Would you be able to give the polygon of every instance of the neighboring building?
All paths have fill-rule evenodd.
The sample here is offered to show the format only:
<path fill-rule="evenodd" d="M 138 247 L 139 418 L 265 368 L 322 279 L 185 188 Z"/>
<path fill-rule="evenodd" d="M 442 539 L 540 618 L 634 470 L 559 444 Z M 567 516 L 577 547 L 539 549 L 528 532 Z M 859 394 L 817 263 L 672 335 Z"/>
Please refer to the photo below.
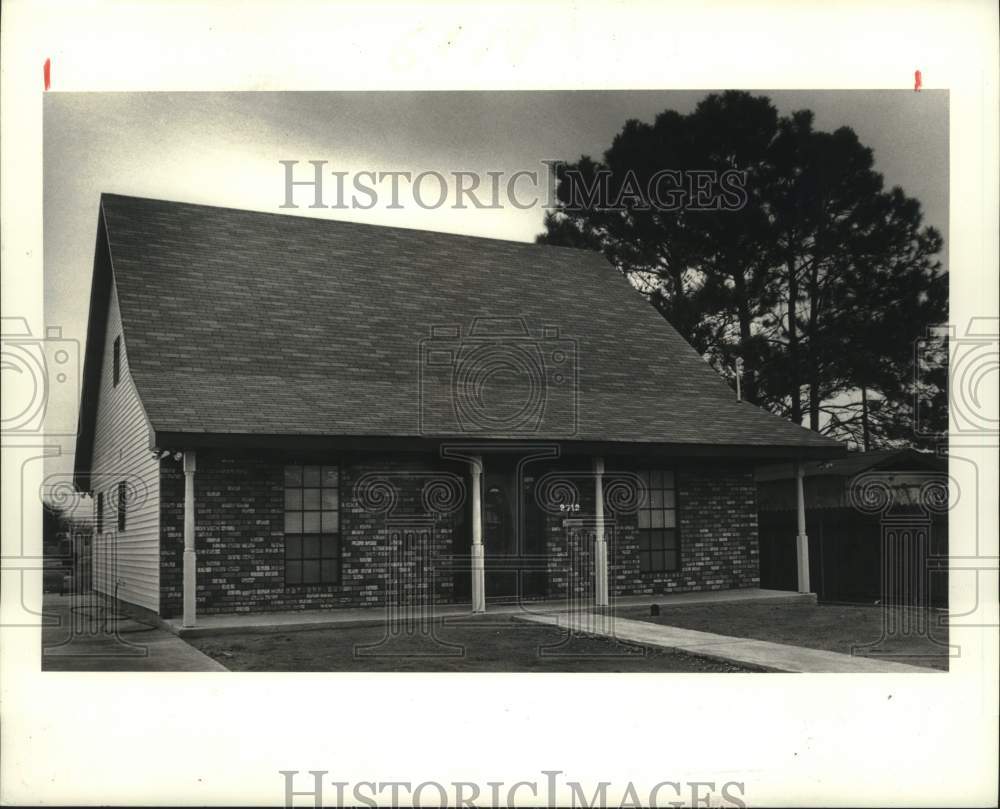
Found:
<path fill-rule="evenodd" d="M 92 539 L 92 529 L 89 518 L 82 518 L 57 504 L 45 503 L 42 516 L 43 578 L 43 592 L 48 593 L 70 594 L 90 592 L 91 588 L 90 570 L 93 558 Z"/>
<path fill-rule="evenodd" d="M 197 613 L 375 606 L 393 602 L 468 602 L 478 612 L 494 597 L 587 597 L 602 605 L 609 596 L 758 586 L 759 579 L 754 466 L 764 461 L 824 459 L 844 454 L 841 445 L 743 402 L 601 255 L 587 251 L 104 194 L 99 216 L 75 473 L 77 486 L 94 494 L 97 527 L 95 587 L 155 613 L 193 624 Z"/>
<path fill-rule="evenodd" d="M 889 598 L 942 607 L 947 606 L 948 494 L 947 458 L 911 449 L 859 452 L 840 459 L 805 463 L 804 486 L 809 552 L 810 580 L 819 600 L 843 602 L 877 603 Z M 760 546 L 761 587 L 796 590 L 796 551 L 793 539 L 796 522 L 795 472 L 789 463 L 764 466 L 757 469 Z"/>

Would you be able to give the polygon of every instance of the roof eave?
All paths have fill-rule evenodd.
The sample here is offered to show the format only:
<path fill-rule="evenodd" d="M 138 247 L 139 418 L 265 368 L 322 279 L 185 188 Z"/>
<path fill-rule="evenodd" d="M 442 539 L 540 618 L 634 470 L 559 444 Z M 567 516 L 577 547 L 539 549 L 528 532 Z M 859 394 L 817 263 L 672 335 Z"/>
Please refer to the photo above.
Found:
<path fill-rule="evenodd" d="M 99 209 L 98 225 L 95 249 L 82 377 L 81 393 L 75 447 L 73 480 L 76 487 L 83 492 L 90 489 L 90 468 L 92 457 L 96 413 L 102 361 L 103 337 L 107 319 L 112 275 L 110 252 L 102 198 Z"/>
<path fill-rule="evenodd" d="M 775 461 L 832 459 L 847 455 L 846 447 L 836 442 L 825 445 L 770 445 L 706 444 L 652 441 L 646 442 L 571 440 L 555 437 L 529 436 L 508 439 L 480 438 L 473 435 L 457 436 L 399 436 L 217 433 L 155 430 L 152 435 L 152 445 L 156 448 L 169 451 L 211 449 L 284 451 L 303 454 L 322 451 L 435 452 L 445 443 L 498 451 L 554 445 L 567 454 L 642 456 L 659 455 L 695 459 L 737 459 Z"/>

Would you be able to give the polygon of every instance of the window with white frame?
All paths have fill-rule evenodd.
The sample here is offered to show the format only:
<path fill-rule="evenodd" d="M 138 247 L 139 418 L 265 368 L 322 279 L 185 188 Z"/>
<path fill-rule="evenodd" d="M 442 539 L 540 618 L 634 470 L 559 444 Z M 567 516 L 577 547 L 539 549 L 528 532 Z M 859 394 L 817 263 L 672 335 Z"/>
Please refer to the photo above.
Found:
<path fill-rule="evenodd" d="M 339 478 L 339 468 L 335 465 L 294 464 L 285 466 L 284 484 L 285 584 L 289 586 L 332 584 L 340 581 Z"/>

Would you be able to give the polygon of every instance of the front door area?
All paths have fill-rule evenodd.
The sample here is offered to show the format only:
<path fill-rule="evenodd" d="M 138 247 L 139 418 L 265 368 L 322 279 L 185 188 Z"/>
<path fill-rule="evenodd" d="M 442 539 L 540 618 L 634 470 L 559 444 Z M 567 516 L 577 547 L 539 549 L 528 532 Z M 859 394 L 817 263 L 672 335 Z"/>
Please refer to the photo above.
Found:
<path fill-rule="evenodd" d="M 484 457 L 484 473 L 482 477 L 482 532 L 485 561 L 485 591 L 487 600 L 509 600 L 546 597 L 545 515 L 533 504 L 529 484 L 518 484 L 517 458 L 501 456 Z M 455 597 L 463 601 L 470 597 L 470 571 L 455 571 Z M 472 531 L 462 531 L 455 544 L 456 557 L 469 558 Z"/>
<path fill-rule="evenodd" d="M 488 599 L 506 599 L 540 597 L 545 595 L 546 576 L 545 567 L 544 517 L 532 504 L 530 496 L 525 494 L 523 482 L 519 488 L 516 459 L 509 459 L 501 457 L 487 458 L 483 484 L 483 537 L 485 552 L 485 573 L 486 595 Z"/>

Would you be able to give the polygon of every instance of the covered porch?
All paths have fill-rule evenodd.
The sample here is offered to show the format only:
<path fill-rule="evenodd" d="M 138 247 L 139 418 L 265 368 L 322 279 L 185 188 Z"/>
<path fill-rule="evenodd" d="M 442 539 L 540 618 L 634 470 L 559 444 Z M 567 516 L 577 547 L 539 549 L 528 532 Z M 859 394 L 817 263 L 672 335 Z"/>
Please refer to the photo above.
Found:
<path fill-rule="evenodd" d="M 434 538 L 433 507 L 428 510 L 427 489 L 401 492 L 398 511 L 376 513 L 345 510 L 340 521 L 346 547 L 356 541 L 369 548 L 377 534 L 394 548 L 411 526 L 429 527 L 433 548 L 418 551 L 417 565 L 425 572 L 452 571 L 453 581 L 444 594 L 422 585 L 420 600 L 438 616 L 525 609 L 557 611 L 570 602 L 600 609 L 629 598 L 648 604 L 665 598 L 711 596 L 728 591 L 768 593 L 759 589 L 754 516 L 752 468 L 762 449 L 717 448 L 711 453 L 676 447 L 644 446 L 625 455 L 623 446 L 552 445 L 545 450 L 499 442 L 476 444 L 438 442 L 410 449 L 407 457 L 444 460 L 465 479 L 464 507 L 454 511 L 452 550 Z M 365 604 L 342 599 L 331 609 L 311 609 L 316 602 L 268 604 L 263 591 L 249 609 L 200 610 L 203 582 L 198 557 L 204 528 L 196 522 L 210 512 L 197 499 L 222 487 L 198 485 L 202 456 L 216 448 L 198 447 L 183 451 L 183 513 L 182 615 L 166 615 L 166 624 L 187 630 L 208 626 L 270 623 L 270 615 L 280 625 L 294 624 L 314 612 L 330 622 L 368 620 L 388 610 L 370 597 Z M 371 569 L 357 567 L 371 552 L 352 555 L 353 573 L 345 572 L 341 582 L 348 587 L 357 575 L 386 576 L 377 598 L 390 605 L 393 565 L 413 563 L 404 545 L 402 550 Z M 798 593 L 811 593 L 803 505 L 796 546 L 800 553 Z M 355 484 L 372 476 L 379 485 L 391 481 L 394 467 L 382 467 L 376 476 L 362 460 L 341 469 Z M 525 463 L 548 458 L 560 461 L 556 478 L 542 466 L 525 476 Z M 282 474 L 279 460 L 262 465 L 269 480 Z M 358 487 L 343 483 L 343 501 L 357 495 Z M 336 457 L 336 447 L 318 448 L 324 460 Z M 540 514 L 541 526 L 529 527 L 531 507 Z M 560 500 L 559 487 L 568 481 L 572 496 Z M 240 469 L 239 455 L 232 457 L 228 469 Z M 224 558 L 225 545 L 215 545 L 216 558 Z M 277 522 L 279 513 L 253 514 Z M 273 552 L 261 567 L 274 570 Z M 399 513 L 414 503 L 419 513 Z M 796 495 L 801 503 L 801 480 L 796 479 Z M 653 507 L 641 503 L 652 491 Z"/>

